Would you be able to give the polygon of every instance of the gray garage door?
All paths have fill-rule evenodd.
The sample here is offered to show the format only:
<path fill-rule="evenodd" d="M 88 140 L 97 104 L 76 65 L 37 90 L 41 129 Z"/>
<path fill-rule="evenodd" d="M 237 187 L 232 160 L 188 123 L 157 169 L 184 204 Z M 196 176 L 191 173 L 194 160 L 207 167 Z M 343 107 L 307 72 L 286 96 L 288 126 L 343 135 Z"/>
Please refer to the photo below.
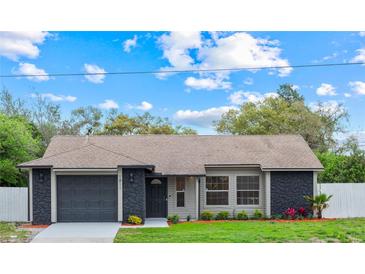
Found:
<path fill-rule="evenodd" d="M 64 175 L 60 176 L 57 176 L 57 216 L 58 222 L 106 222 L 117 221 L 117 176 L 111 175 Z"/>

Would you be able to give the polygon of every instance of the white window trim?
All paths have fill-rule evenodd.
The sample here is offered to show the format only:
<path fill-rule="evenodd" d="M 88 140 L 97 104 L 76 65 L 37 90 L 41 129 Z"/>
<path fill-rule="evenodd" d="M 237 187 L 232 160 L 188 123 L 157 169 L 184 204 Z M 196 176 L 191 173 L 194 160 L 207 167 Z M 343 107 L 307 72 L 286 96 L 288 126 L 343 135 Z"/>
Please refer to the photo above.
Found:
<path fill-rule="evenodd" d="M 228 189 L 226 190 L 208 190 L 206 184 L 207 186 L 207 181 L 205 178 L 204 195 L 204 199 L 205 207 L 211 208 L 224 207 L 230 206 L 230 175 L 223 174 L 221 175 L 208 175 L 205 177 L 228 177 Z M 207 192 L 227 192 L 228 194 L 228 204 L 210 205 L 207 204 Z"/>
<path fill-rule="evenodd" d="M 187 183 L 185 182 L 187 181 L 185 176 L 183 177 L 184 179 L 184 190 L 180 191 L 182 190 L 177 190 L 176 185 L 177 187 L 177 181 L 178 181 L 176 177 L 175 184 L 176 200 L 176 205 L 175 203 L 176 208 L 185 208 L 186 206 L 186 198 L 185 191 Z M 184 193 L 184 206 L 178 206 L 178 196 L 177 194 L 179 193 Z"/>
<path fill-rule="evenodd" d="M 234 176 L 235 180 L 234 185 L 235 183 L 235 203 L 234 201 L 235 206 L 243 209 L 248 208 L 246 209 L 258 208 L 262 208 L 263 204 L 263 190 L 264 186 L 263 185 L 262 174 L 254 173 L 246 173 L 242 174 L 237 174 Z M 237 201 L 237 177 L 239 176 L 259 176 L 259 204 L 250 205 L 246 205 L 238 204 Z"/>

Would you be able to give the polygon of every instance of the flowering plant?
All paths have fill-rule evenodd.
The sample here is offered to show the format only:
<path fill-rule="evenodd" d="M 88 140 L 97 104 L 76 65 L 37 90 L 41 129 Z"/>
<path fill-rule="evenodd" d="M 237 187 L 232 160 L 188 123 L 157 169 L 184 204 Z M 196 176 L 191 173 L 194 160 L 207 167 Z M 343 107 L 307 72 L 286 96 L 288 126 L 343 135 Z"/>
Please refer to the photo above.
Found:
<path fill-rule="evenodd" d="M 297 212 L 298 212 L 299 215 L 305 217 L 306 215 L 306 211 L 304 207 L 300 207 Z"/>
<path fill-rule="evenodd" d="M 284 212 L 284 216 L 285 215 L 289 218 L 294 219 L 297 212 L 294 208 L 289 208 Z"/>

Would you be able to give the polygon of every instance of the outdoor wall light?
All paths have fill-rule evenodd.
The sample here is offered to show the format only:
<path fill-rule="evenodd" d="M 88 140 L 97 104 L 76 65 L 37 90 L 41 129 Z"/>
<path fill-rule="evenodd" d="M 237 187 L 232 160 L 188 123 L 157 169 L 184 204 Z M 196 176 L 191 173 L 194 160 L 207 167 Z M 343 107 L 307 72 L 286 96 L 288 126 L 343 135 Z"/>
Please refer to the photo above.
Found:
<path fill-rule="evenodd" d="M 134 183 L 134 173 L 130 173 L 129 176 L 129 181 L 130 183 Z"/>

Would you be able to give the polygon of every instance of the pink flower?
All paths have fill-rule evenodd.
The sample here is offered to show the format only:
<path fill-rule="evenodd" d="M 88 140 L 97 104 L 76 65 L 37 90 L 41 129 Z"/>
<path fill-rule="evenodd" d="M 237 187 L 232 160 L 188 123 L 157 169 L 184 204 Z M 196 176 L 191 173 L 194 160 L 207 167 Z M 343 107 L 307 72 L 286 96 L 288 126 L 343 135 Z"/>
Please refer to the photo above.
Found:
<path fill-rule="evenodd" d="M 284 214 L 292 219 L 294 219 L 297 212 L 296 211 L 294 208 L 288 208 L 284 213 Z"/>
<path fill-rule="evenodd" d="M 298 209 L 298 214 L 302 216 L 305 216 L 306 214 L 306 212 L 305 208 L 302 207 Z"/>

